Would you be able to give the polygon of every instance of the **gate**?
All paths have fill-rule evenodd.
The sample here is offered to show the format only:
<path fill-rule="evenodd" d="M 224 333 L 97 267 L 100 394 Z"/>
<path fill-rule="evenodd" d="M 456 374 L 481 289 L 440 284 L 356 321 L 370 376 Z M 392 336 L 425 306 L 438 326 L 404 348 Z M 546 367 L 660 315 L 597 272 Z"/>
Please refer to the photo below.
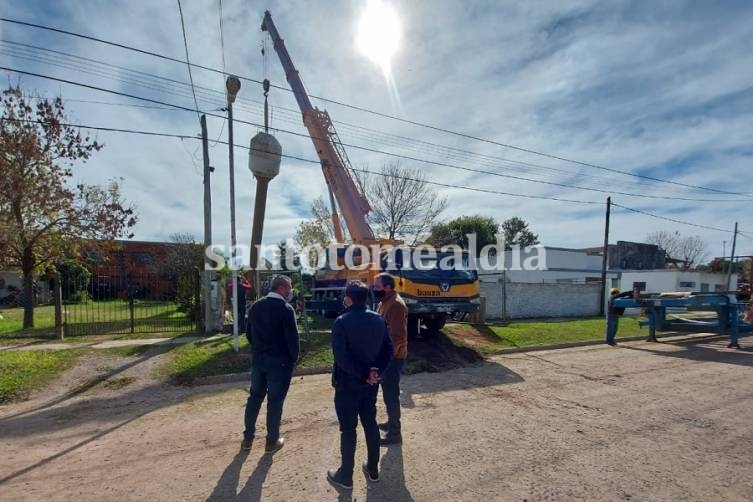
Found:
<path fill-rule="evenodd" d="M 64 336 L 74 336 L 104 334 L 126 334 L 194 331 L 196 327 L 196 315 L 199 296 L 199 273 L 176 277 L 158 273 L 123 274 L 120 267 L 97 267 L 96 273 L 89 276 L 78 276 L 74 273 L 62 274 L 61 281 L 63 301 Z"/>

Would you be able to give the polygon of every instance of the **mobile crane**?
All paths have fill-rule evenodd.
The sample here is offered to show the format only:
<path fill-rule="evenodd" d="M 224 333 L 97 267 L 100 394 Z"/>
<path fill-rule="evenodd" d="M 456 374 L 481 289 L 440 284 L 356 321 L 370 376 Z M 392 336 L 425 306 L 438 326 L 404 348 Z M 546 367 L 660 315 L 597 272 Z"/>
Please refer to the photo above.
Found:
<path fill-rule="evenodd" d="M 423 323 L 428 333 L 434 333 L 443 327 L 448 317 L 477 311 L 479 303 L 479 285 L 477 271 L 470 268 L 467 253 L 463 255 L 462 263 L 453 264 L 453 270 L 442 270 L 438 265 L 439 261 L 452 255 L 439 253 L 433 262 L 423 262 L 420 268 L 403 268 L 401 264 L 412 258 L 413 250 L 408 248 L 408 257 L 399 249 L 393 254 L 385 252 L 370 258 L 378 261 L 378 266 L 370 266 L 364 270 L 333 270 L 326 267 L 317 271 L 311 301 L 307 304 L 312 310 L 333 315 L 341 310 L 345 285 L 352 280 L 359 280 L 371 285 L 374 276 L 380 272 L 397 270 L 397 289 L 409 308 L 409 332 L 416 334 Z M 303 122 L 308 131 L 318 156 L 329 194 L 335 238 L 338 243 L 343 243 L 344 235 L 338 212 L 338 206 L 353 243 L 365 246 L 402 246 L 402 241 L 377 238 L 366 218 L 372 207 L 354 177 L 351 165 L 328 112 L 313 106 L 297 71 L 272 19 L 270 12 L 266 10 L 261 27 L 262 31 L 268 32 L 303 117 Z M 338 248 L 338 263 L 342 256 Z"/>

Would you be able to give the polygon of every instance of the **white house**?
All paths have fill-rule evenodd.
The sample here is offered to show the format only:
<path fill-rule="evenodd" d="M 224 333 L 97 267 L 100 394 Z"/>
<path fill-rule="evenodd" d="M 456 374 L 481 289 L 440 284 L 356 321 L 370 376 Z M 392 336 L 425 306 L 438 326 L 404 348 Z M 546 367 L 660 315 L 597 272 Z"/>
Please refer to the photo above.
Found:
<path fill-rule="evenodd" d="M 526 251 L 525 249 L 505 251 L 503 255 L 505 270 L 479 270 L 479 277 L 481 282 L 496 282 L 503 276 L 507 282 L 518 283 L 585 284 L 598 284 L 601 280 L 602 255 L 590 252 L 586 250 L 555 247 L 535 246 Z M 607 271 L 607 283 L 610 287 L 617 284 L 619 272 L 613 271 Z M 489 257 L 490 266 L 498 268 L 495 257 Z"/>
<path fill-rule="evenodd" d="M 687 292 L 712 292 L 733 291 L 737 290 L 737 274 L 731 274 L 729 288 L 727 284 L 727 274 L 695 271 L 684 271 L 677 269 L 660 269 L 658 270 L 627 270 L 621 271 L 621 276 L 619 280 L 619 287 L 623 290 L 630 290 L 637 286 L 642 291 L 651 293 L 680 291 Z"/>

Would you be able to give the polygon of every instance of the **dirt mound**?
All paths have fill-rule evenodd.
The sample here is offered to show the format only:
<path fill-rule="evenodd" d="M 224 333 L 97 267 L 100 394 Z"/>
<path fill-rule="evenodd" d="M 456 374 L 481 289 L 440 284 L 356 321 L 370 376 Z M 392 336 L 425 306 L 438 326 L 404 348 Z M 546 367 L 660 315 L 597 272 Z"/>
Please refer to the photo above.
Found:
<path fill-rule="evenodd" d="M 444 371 L 482 362 L 484 359 L 482 355 L 472 348 L 455 345 L 445 334 L 441 333 L 431 337 L 410 339 L 408 346 L 408 357 L 406 365 L 406 373 L 410 374 L 422 372 L 435 372 Z"/>

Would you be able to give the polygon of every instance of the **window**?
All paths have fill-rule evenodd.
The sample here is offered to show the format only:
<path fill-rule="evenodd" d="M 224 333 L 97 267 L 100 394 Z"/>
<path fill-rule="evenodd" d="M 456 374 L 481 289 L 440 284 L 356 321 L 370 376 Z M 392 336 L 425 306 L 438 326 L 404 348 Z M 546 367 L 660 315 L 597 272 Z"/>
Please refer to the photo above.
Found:
<path fill-rule="evenodd" d="M 638 288 L 639 291 L 646 291 L 646 282 L 633 282 L 632 290 Z"/>
<path fill-rule="evenodd" d="M 144 266 L 152 264 L 154 260 L 152 254 L 148 252 L 134 252 L 131 256 L 131 260 L 134 265 L 139 266 Z"/>
<path fill-rule="evenodd" d="M 701 292 L 708 292 L 710 291 L 709 284 L 707 283 L 701 283 Z"/>
<path fill-rule="evenodd" d="M 726 291 L 727 287 L 723 284 L 715 284 L 715 292 L 722 292 Z"/>
<path fill-rule="evenodd" d="M 679 286 L 682 288 L 694 288 L 696 285 L 696 283 L 691 281 L 680 281 Z"/>

